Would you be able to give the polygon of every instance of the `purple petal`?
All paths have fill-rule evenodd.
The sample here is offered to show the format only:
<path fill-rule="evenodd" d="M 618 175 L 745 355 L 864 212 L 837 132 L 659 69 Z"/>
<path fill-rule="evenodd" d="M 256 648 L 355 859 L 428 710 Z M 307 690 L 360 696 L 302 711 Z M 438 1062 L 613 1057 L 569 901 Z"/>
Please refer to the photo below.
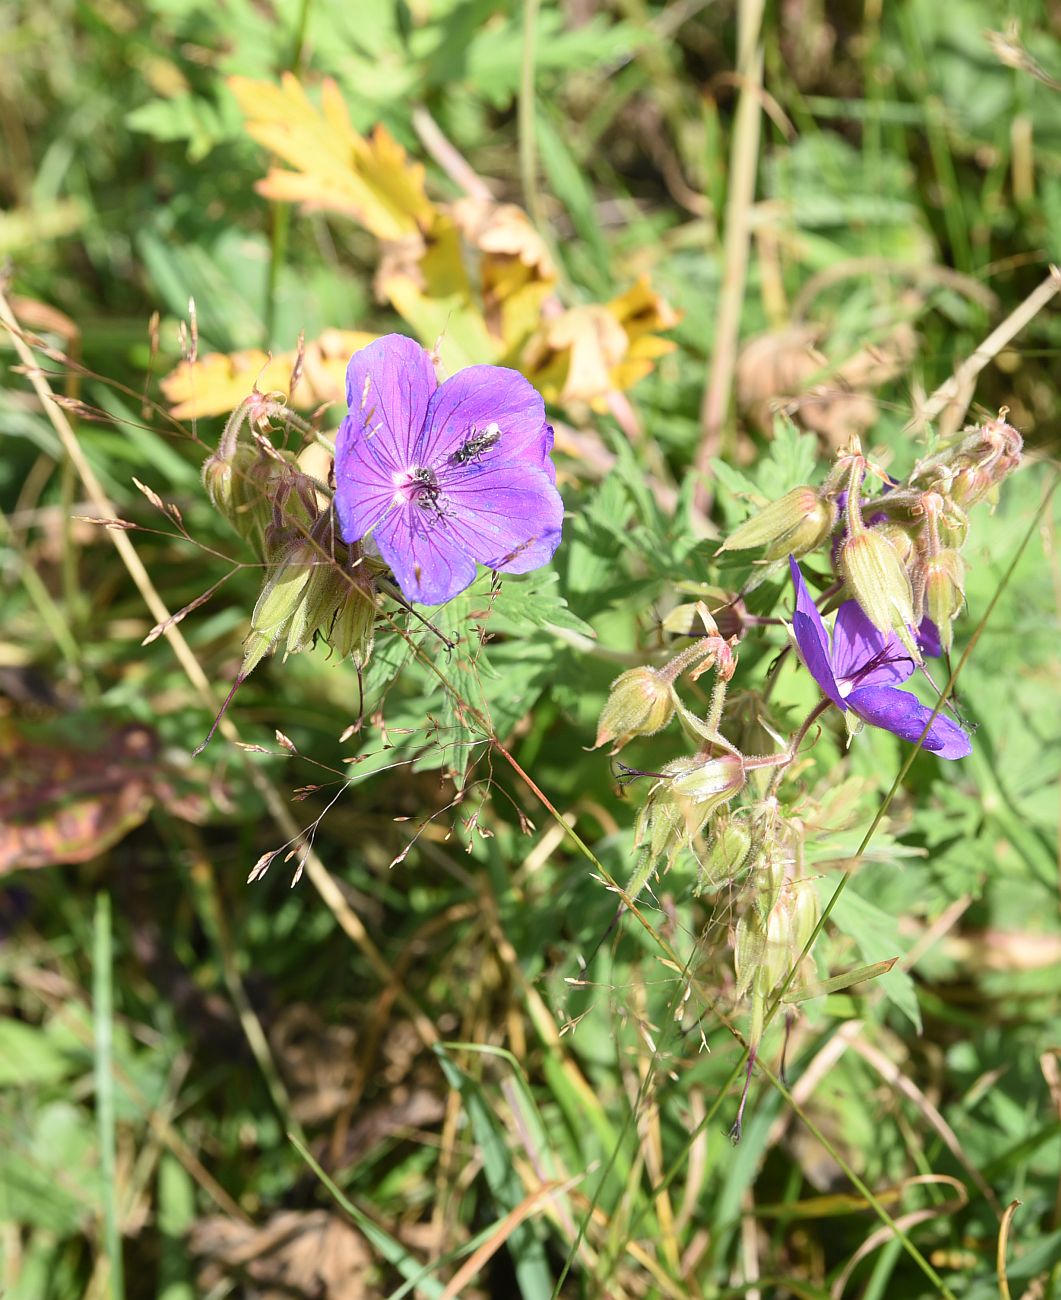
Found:
<path fill-rule="evenodd" d="M 463 540 L 452 531 L 448 517 L 420 507 L 417 503 L 408 503 L 390 510 L 376 527 L 373 537 L 383 558 L 391 568 L 406 600 L 432 605 L 441 604 L 464 590 L 474 580 L 477 570 L 475 562 L 467 552 Z"/>
<path fill-rule="evenodd" d="M 911 656 L 893 632 L 885 633 L 875 627 L 865 615 L 855 600 L 844 601 L 838 610 L 833 632 L 832 663 L 836 678 L 841 682 L 853 682 L 858 688 L 899 683 L 908 679 L 914 670 Z"/>
<path fill-rule="evenodd" d="M 548 562 L 560 543 L 564 503 L 545 470 L 525 463 L 475 466 L 465 466 L 441 479 L 446 507 L 450 514 L 444 521 L 468 553 L 488 568 L 514 573 L 528 572 Z"/>
<path fill-rule="evenodd" d="M 793 627 L 798 648 L 801 658 L 824 693 L 843 711 L 847 707 L 841 695 L 830 664 L 828 636 L 818 611 L 808 591 L 800 570 L 794 558 L 790 556 L 790 569 L 796 593 L 796 608 L 793 618 Z"/>
<path fill-rule="evenodd" d="M 917 644 L 923 656 L 927 658 L 937 658 L 942 656 L 942 647 L 938 629 L 935 623 L 926 616 L 918 627 L 916 635 Z"/>
<path fill-rule="evenodd" d="M 464 369 L 445 381 L 431 398 L 424 426 L 423 436 L 416 449 L 421 464 L 438 468 L 466 442 L 473 429 L 481 433 L 488 425 L 497 424 L 501 439 L 483 457 L 487 464 L 496 457 L 510 463 L 517 460 L 544 469 L 555 482 L 555 471 L 549 458 L 554 434 L 546 421 L 543 399 L 524 376 L 511 369 L 487 365 L 476 365 Z"/>
<path fill-rule="evenodd" d="M 365 438 L 352 418 L 348 415 L 343 421 L 336 437 L 335 476 L 336 485 L 334 503 L 340 522 L 342 538 L 348 543 L 358 540 L 377 524 L 394 502 L 399 471 L 379 452 L 382 448 Z"/>
<path fill-rule="evenodd" d="M 871 686 L 852 691 L 847 701 L 852 710 L 866 722 L 889 731 L 914 744 L 919 740 L 933 711 L 910 693 L 887 686 Z M 971 753 L 971 744 L 965 732 L 948 718 L 940 714 L 933 720 L 922 747 L 945 759 L 960 759 Z"/>
<path fill-rule="evenodd" d="M 393 333 L 376 340 L 353 355 L 347 369 L 346 382 L 348 406 L 355 431 L 365 443 L 367 451 L 393 469 L 404 470 L 412 466 L 412 452 L 424 423 L 430 400 L 438 385 L 428 352 L 413 340 Z"/>

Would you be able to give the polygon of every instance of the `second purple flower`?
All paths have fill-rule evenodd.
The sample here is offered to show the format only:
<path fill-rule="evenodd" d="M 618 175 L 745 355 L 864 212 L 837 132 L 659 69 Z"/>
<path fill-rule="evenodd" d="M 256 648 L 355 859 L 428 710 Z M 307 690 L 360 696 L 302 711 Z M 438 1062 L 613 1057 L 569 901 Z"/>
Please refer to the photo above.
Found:
<path fill-rule="evenodd" d="M 348 413 L 336 438 L 335 502 L 344 541 L 352 542 L 370 534 L 408 601 L 441 604 L 471 585 L 478 565 L 510 573 L 527 572 L 548 563 L 560 542 L 563 510 L 550 457 L 553 438 L 541 397 L 525 378 L 514 370 L 486 365 L 469 367 L 438 385 L 429 354 L 410 338 L 389 334 L 354 354 L 347 369 Z"/>
<path fill-rule="evenodd" d="M 882 632 L 871 623 L 854 600 L 845 601 L 838 609 L 831 641 L 794 558 L 790 557 L 790 568 L 796 594 L 793 629 L 800 656 L 825 695 L 843 712 L 850 711 L 864 721 L 914 743 L 920 739 L 933 712 L 910 692 L 898 689 L 896 684 L 906 681 L 914 671 L 914 663 L 894 632 Z M 965 732 L 947 717 L 937 713 L 926 733 L 921 747 L 945 759 L 961 759 L 971 753 L 971 744 Z"/>

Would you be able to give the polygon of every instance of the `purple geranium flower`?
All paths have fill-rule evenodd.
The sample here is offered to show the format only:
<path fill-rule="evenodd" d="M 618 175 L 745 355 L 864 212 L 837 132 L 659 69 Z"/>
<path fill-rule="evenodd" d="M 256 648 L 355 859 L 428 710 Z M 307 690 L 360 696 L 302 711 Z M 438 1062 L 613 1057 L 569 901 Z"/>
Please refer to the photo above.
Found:
<path fill-rule="evenodd" d="M 819 613 L 809 593 L 796 560 L 790 556 L 790 567 L 797 597 L 793 626 L 799 654 L 826 696 L 843 711 L 851 711 L 864 721 L 915 743 L 919 740 L 933 711 L 909 692 L 897 689 L 894 684 L 907 680 L 914 671 L 913 660 L 894 632 L 882 632 L 871 623 L 854 600 L 845 601 L 837 611 L 831 644 Z M 933 721 L 923 741 L 923 748 L 945 759 L 961 759 L 972 751 L 966 732 L 940 713 Z"/>
<path fill-rule="evenodd" d="M 353 355 L 347 370 L 348 413 L 336 438 L 335 503 L 344 540 L 351 543 L 370 533 L 408 600 L 437 605 L 461 592 L 476 578 L 476 561 L 494 570 L 522 574 L 548 562 L 560 542 L 563 508 L 549 455 L 553 440 L 542 399 L 527 380 L 515 370 L 486 365 L 470 366 L 438 385 L 429 354 L 411 338 L 389 334 Z"/>

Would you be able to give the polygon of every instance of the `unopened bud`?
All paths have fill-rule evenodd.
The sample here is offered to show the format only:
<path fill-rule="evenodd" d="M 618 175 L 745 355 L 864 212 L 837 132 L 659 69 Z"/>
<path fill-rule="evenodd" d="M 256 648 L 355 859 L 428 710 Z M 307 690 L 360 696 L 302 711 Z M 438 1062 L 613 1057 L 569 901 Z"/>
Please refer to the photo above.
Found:
<path fill-rule="evenodd" d="M 314 571 L 316 555 L 315 549 L 310 542 L 299 542 L 291 546 L 285 555 L 274 567 L 264 586 L 252 613 L 251 626 L 253 632 L 277 640 L 305 598 L 308 586 Z"/>
<path fill-rule="evenodd" d="M 836 522 L 837 510 L 835 501 L 823 499 L 817 490 L 807 485 L 794 489 L 756 514 L 733 531 L 722 544 L 720 551 L 746 549 L 765 546 L 764 558 L 771 560 L 783 558 L 791 554 L 798 558 L 813 550 L 828 538 Z"/>
<path fill-rule="evenodd" d="M 658 669 L 647 666 L 632 669 L 620 675 L 612 684 L 608 699 L 600 716 L 595 744 L 595 748 L 614 740 L 613 753 L 617 751 L 633 737 L 652 735 L 662 729 L 672 718 L 676 705 L 676 698 L 673 686 Z"/>
<path fill-rule="evenodd" d="M 240 509 L 244 499 L 243 483 L 259 456 L 257 450 L 245 444 L 237 444 L 231 455 L 225 455 L 219 448 L 204 463 L 201 471 L 203 484 L 214 507 L 239 531 L 240 519 Z"/>
<path fill-rule="evenodd" d="M 742 821 L 728 820 L 714 830 L 708 852 L 701 860 L 695 893 L 700 894 L 709 888 L 714 888 L 734 879 L 742 867 L 750 849 L 751 837 L 746 825 Z"/>
<path fill-rule="evenodd" d="M 288 628 L 284 655 L 299 653 L 312 646 L 315 635 L 330 626 L 345 591 L 345 584 L 333 561 L 318 554 L 312 566 L 304 597 L 294 612 Z"/>
<path fill-rule="evenodd" d="M 978 502 L 988 495 L 995 483 L 991 473 L 977 465 L 970 465 L 959 471 L 950 482 L 949 491 L 951 497 L 960 507 L 967 508 Z"/>
<path fill-rule="evenodd" d="M 653 787 L 635 825 L 635 844 L 642 848 L 653 865 L 666 856 L 668 867 L 682 848 L 690 844 L 701 832 L 713 813 L 737 794 L 744 787 L 746 780 L 744 760 L 738 753 L 728 753 L 714 758 L 691 757 L 674 760 L 663 767 L 659 779 Z"/>
<path fill-rule="evenodd" d="M 898 523 L 885 523 L 875 527 L 874 531 L 878 533 L 891 543 L 904 567 L 910 559 L 914 548 L 914 543 L 909 531 Z"/>
<path fill-rule="evenodd" d="M 816 892 L 808 880 L 783 883 L 765 921 L 754 910 L 743 915 L 737 925 L 735 963 L 739 990 L 744 993 L 752 985 L 757 996 L 765 998 L 786 978 L 801 955 L 817 924 L 819 913 Z"/>
<path fill-rule="evenodd" d="M 926 562 L 924 570 L 925 611 L 938 630 L 941 647 L 944 653 L 949 653 L 952 643 L 952 621 L 964 606 L 964 563 L 956 550 L 945 550 Z"/>
<path fill-rule="evenodd" d="M 350 657 L 358 668 L 364 668 L 370 659 L 374 642 L 374 624 L 377 611 L 375 589 L 369 576 L 358 572 L 352 581 L 345 581 L 345 596 L 328 638 L 329 643 L 340 660 Z"/>
<path fill-rule="evenodd" d="M 912 591 L 908 575 L 896 547 L 876 529 L 864 529 L 847 538 L 840 550 L 839 567 L 852 595 L 871 622 L 882 631 L 895 630 L 901 638 L 910 636 L 909 628 L 914 622 Z"/>

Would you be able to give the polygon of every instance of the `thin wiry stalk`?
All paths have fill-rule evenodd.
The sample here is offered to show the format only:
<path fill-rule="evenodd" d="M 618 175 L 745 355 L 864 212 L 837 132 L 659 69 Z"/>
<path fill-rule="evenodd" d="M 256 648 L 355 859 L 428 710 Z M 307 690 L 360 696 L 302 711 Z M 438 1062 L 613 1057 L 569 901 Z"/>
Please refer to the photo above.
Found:
<path fill-rule="evenodd" d="M 712 494 L 707 479 L 711 461 L 718 452 L 728 413 L 736 361 L 751 239 L 751 209 L 754 199 L 759 150 L 762 106 L 763 49 L 760 38 L 765 0 L 740 0 L 739 13 L 737 72 L 742 85 L 735 117 L 727 191 L 724 244 L 722 253 L 723 279 L 707 381 L 700 412 L 701 431 L 695 466 L 698 481 L 694 501 L 699 509 L 708 509 Z"/>

